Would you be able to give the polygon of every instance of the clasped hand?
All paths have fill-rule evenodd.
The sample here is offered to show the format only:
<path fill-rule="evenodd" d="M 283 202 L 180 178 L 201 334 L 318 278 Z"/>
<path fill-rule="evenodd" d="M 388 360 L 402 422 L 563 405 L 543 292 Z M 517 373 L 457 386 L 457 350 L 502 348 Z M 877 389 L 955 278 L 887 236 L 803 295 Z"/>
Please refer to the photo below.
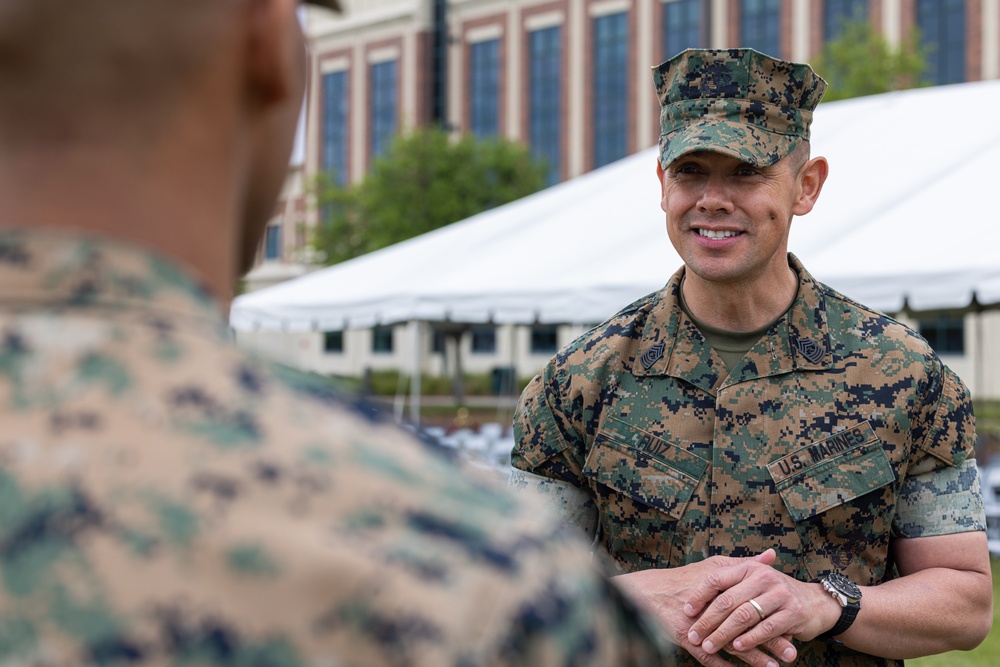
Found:
<path fill-rule="evenodd" d="M 713 557 L 700 562 L 676 568 L 647 570 L 618 576 L 615 581 L 639 604 L 661 622 L 670 640 L 687 651 L 706 667 L 732 667 L 732 663 L 721 656 L 726 654 L 755 667 L 775 667 L 777 662 L 792 663 L 798 655 L 790 639 L 810 640 L 833 625 L 829 615 L 836 613 L 836 602 L 819 590 L 818 585 L 798 581 L 774 569 L 775 552 L 770 549 L 752 558 Z M 751 598 L 760 606 L 764 616 L 750 603 Z"/>

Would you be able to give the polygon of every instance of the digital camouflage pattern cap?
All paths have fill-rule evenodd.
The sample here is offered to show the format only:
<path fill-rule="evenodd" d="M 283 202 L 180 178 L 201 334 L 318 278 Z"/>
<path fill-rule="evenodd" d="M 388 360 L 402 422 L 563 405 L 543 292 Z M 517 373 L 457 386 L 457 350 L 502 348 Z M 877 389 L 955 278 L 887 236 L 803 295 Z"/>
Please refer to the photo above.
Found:
<path fill-rule="evenodd" d="M 828 85 L 809 65 L 780 60 L 748 48 L 722 50 L 688 49 L 653 69 L 654 82 L 661 107 L 659 148 L 661 165 L 664 169 L 681 155 L 704 150 L 722 153 L 756 166 L 770 166 L 789 154 L 801 140 L 808 140 L 812 114 Z"/>

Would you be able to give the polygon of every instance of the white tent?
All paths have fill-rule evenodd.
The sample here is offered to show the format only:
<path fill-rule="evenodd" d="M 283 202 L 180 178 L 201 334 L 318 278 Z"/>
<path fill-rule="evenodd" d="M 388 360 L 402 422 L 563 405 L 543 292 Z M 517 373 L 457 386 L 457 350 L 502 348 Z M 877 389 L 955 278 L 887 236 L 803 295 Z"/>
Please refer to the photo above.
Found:
<path fill-rule="evenodd" d="M 661 287 L 680 263 L 666 236 L 655 174 L 654 147 L 608 166 L 515 202 L 360 258 L 234 300 L 230 322 L 235 329 L 326 330 L 414 320 L 513 323 L 547 322 L 590 323 L 601 321 L 637 297 Z M 820 105 L 813 125 L 813 154 L 828 157 L 832 172 L 815 211 L 794 221 L 790 247 L 816 276 L 866 304 L 894 313 L 906 303 L 915 311 L 1000 303 L 1000 213 L 993 201 L 994 188 L 1000 189 L 995 165 L 1000 164 L 1000 80 L 900 92 Z"/>

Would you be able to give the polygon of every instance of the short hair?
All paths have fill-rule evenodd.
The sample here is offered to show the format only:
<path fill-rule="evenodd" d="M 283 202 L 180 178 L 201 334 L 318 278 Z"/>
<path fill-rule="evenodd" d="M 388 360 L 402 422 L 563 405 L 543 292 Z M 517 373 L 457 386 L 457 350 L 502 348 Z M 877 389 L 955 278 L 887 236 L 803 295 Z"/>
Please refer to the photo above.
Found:
<path fill-rule="evenodd" d="M 133 124 L 166 108 L 180 87 L 191 80 L 210 47 L 226 7 L 243 0 L 5 0 L 0 3 L 0 136 L 7 143 L 38 139 L 72 141 L 84 133 L 98 132 L 102 123 L 121 131 L 121 114 L 126 113 Z"/>
<path fill-rule="evenodd" d="M 791 171 L 797 175 L 809 160 L 811 155 L 811 149 L 809 140 L 801 140 L 787 157 L 790 163 Z"/>

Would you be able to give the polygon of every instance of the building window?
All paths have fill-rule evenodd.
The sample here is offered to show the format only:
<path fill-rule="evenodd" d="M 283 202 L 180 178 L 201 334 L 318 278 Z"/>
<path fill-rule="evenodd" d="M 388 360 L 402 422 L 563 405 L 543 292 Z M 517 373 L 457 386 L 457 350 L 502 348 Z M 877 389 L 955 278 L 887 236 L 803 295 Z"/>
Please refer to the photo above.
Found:
<path fill-rule="evenodd" d="M 561 26 L 550 27 L 530 32 L 529 49 L 529 107 L 530 141 L 533 154 L 546 160 L 549 169 L 547 181 L 549 185 L 559 182 L 561 170 L 561 71 L 562 51 Z"/>
<path fill-rule="evenodd" d="M 966 31 L 965 0 L 917 0 L 917 22 L 923 47 L 928 51 L 925 79 L 934 85 L 962 82 L 966 77 L 965 59 L 966 41 Z"/>
<path fill-rule="evenodd" d="M 558 350 L 557 343 L 557 326 L 553 325 L 534 325 L 531 330 L 531 343 L 530 348 L 532 354 L 553 354 Z"/>
<path fill-rule="evenodd" d="M 664 58 L 670 58 L 688 48 L 702 48 L 705 42 L 702 35 L 702 0 L 675 0 L 664 5 L 663 10 Z"/>
<path fill-rule="evenodd" d="M 325 354 L 339 354 L 344 352 L 344 338 L 343 331 L 328 331 L 323 333 L 323 349 Z"/>
<path fill-rule="evenodd" d="M 749 47 L 773 57 L 780 57 L 780 42 L 779 38 L 780 16 L 780 0 L 742 0 L 741 5 L 741 46 Z"/>
<path fill-rule="evenodd" d="M 836 39 L 840 36 L 845 22 L 863 22 L 868 20 L 868 10 L 869 0 L 825 0 L 823 7 L 823 19 L 824 41 L 830 41 Z"/>
<path fill-rule="evenodd" d="M 442 331 L 433 328 L 431 337 L 430 350 L 432 354 L 443 354 L 445 351 L 445 337 Z"/>
<path fill-rule="evenodd" d="M 348 98 L 347 71 L 340 71 L 323 75 L 322 82 L 322 142 L 320 166 L 337 185 L 344 186 L 347 181 L 348 111 Z"/>
<path fill-rule="evenodd" d="M 471 44 L 469 48 L 469 58 L 470 80 L 469 84 L 470 104 L 470 130 L 479 139 L 496 136 L 499 130 L 499 101 L 500 39 L 491 39 Z"/>
<path fill-rule="evenodd" d="M 393 60 L 384 62 L 372 64 L 370 70 L 371 119 L 370 128 L 370 148 L 373 158 L 383 155 L 388 149 L 395 137 L 397 126 L 397 61 Z"/>
<path fill-rule="evenodd" d="M 593 18 L 593 95 L 594 121 L 592 125 L 594 152 L 594 167 L 601 167 L 627 155 L 628 101 L 628 14 L 624 12 Z"/>
<path fill-rule="evenodd" d="M 372 331 L 372 352 L 378 354 L 389 354 L 393 352 L 393 327 L 389 326 L 377 326 Z"/>
<path fill-rule="evenodd" d="M 266 260 L 281 260 L 281 224 L 273 224 L 266 227 L 264 258 Z"/>
<path fill-rule="evenodd" d="M 965 322 L 963 317 L 957 317 L 940 316 L 936 318 L 918 320 L 918 328 L 920 335 L 924 337 L 935 351 L 939 354 L 964 355 L 965 349 Z"/>
<path fill-rule="evenodd" d="M 496 351 L 496 327 L 476 327 L 472 329 L 471 351 L 475 354 L 494 354 Z"/>

